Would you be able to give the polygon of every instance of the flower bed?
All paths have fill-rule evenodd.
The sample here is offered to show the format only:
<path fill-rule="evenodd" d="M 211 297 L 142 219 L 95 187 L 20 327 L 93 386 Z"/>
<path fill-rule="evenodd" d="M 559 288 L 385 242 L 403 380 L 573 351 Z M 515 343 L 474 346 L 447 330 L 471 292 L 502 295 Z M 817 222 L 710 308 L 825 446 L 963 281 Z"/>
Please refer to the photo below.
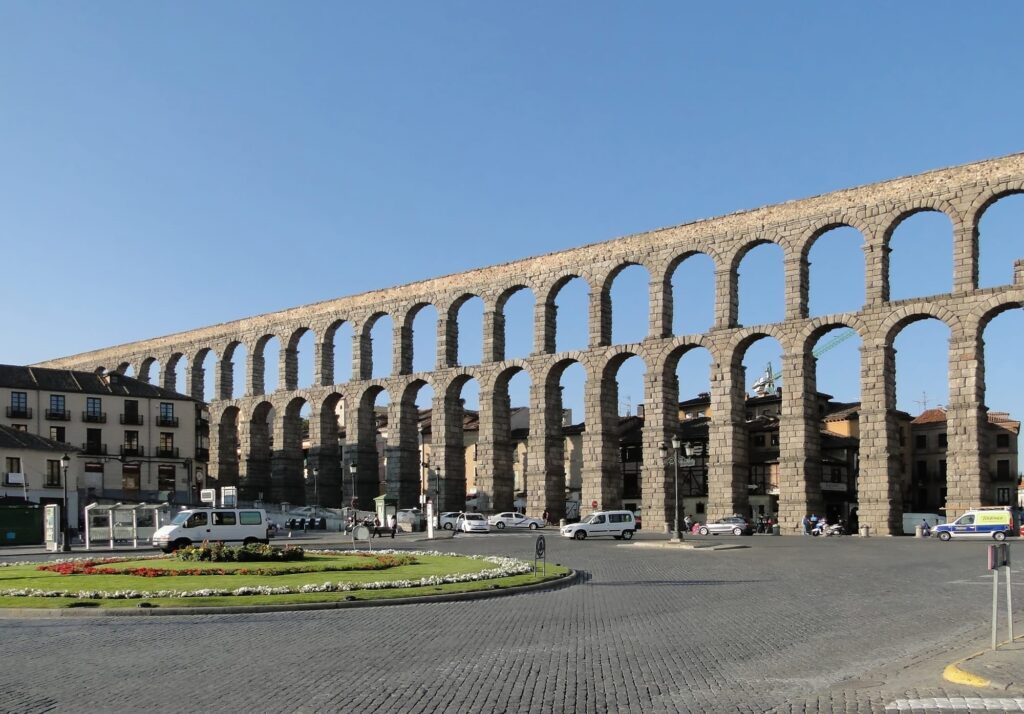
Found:
<path fill-rule="evenodd" d="M 204 588 L 192 590 L 140 590 L 134 589 L 100 590 L 86 590 L 27 588 L 0 590 L 0 597 L 31 598 L 72 598 L 80 600 L 119 600 L 168 598 L 172 599 L 262 595 L 283 595 L 299 593 L 330 593 L 428 587 L 499 579 L 533 572 L 532 563 L 511 558 L 484 556 L 470 556 L 419 551 L 405 552 L 393 551 L 359 552 L 314 551 L 324 555 L 357 555 L 367 557 L 385 557 L 397 559 L 404 556 L 415 559 L 441 556 L 482 561 L 493 566 L 480 571 L 429 576 L 416 579 L 402 579 L 359 582 L 329 581 L 292 586 L 249 585 L 236 588 Z M 99 561 L 61 561 L 57 566 L 76 562 L 83 573 L 85 568 L 103 564 Z M 119 559 L 104 559 L 108 564 Z M 210 570 L 204 570 L 202 574 L 210 574 Z M 125 571 L 115 571 L 124 576 Z"/>
<path fill-rule="evenodd" d="M 341 566 L 330 566 L 322 567 L 312 566 L 280 568 L 196 568 L 174 569 L 154 567 L 139 567 L 118 569 L 102 566 L 114 563 L 129 562 L 135 559 L 121 558 L 112 558 L 100 560 L 73 560 L 39 565 L 36 570 L 67 575 L 108 575 L 150 577 L 172 577 L 218 575 L 224 576 L 237 575 L 281 576 L 303 573 L 382 570 L 416 563 L 414 556 L 404 554 L 380 555 L 374 554 L 364 555 L 364 560 Z"/>

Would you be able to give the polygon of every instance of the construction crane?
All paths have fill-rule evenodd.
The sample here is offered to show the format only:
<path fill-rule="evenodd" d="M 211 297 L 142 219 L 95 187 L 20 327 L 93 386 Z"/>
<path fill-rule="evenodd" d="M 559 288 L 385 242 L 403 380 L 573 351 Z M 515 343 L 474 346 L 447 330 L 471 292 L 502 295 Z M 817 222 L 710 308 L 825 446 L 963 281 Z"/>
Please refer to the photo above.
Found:
<path fill-rule="evenodd" d="M 776 391 L 776 381 L 781 379 L 781 373 L 775 372 L 770 361 L 766 367 L 764 374 L 754 382 L 751 388 L 753 393 L 757 396 L 765 396 Z M 827 341 L 819 345 L 812 351 L 812 355 L 816 358 L 854 336 L 858 333 L 852 329 L 846 329 Z"/>

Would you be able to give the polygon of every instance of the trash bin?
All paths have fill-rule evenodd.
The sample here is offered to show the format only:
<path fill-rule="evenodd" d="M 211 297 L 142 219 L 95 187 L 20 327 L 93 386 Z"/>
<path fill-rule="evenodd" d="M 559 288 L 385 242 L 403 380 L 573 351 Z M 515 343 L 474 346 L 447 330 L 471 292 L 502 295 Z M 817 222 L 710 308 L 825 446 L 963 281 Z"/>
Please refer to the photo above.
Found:
<path fill-rule="evenodd" d="M 561 528 L 566 526 L 568 521 L 564 518 L 563 518 L 559 520 L 559 527 Z"/>
<path fill-rule="evenodd" d="M 859 535 L 862 537 L 869 537 L 870 533 L 870 526 L 864 525 L 859 527 Z"/>
<path fill-rule="evenodd" d="M 919 525 L 915 526 L 915 537 L 918 538 L 923 538 L 924 536 L 923 527 L 922 525 Z"/>
<path fill-rule="evenodd" d="M 780 524 L 776 523 L 771 526 L 771 535 L 776 536 L 781 535 L 781 529 Z"/>

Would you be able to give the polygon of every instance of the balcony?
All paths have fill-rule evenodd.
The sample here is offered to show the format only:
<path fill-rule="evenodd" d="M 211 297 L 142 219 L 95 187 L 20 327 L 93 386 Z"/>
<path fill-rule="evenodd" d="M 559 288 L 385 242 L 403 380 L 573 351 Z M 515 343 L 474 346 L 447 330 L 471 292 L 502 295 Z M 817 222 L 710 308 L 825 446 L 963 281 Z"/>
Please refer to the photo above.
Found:
<path fill-rule="evenodd" d="M 82 419 L 84 422 L 105 424 L 107 421 L 107 417 L 106 413 L 88 412 L 82 412 Z"/>
<path fill-rule="evenodd" d="M 138 414 L 120 414 L 120 424 L 125 425 L 135 425 L 140 426 L 144 424 L 143 416 Z"/>
<path fill-rule="evenodd" d="M 122 445 L 120 448 L 120 456 L 126 456 L 139 457 L 144 456 L 144 447 L 133 445 Z"/>
<path fill-rule="evenodd" d="M 157 417 L 157 427 L 179 427 L 179 421 L 178 417 L 174 416 L 164 416 L 162 415 Z"/>
<path fill-rule="evenodd" d="M 179 458 L 179 449 L 176 447 L 164 448 L 158 447 L 156 451 L 156 458 Z"/>
<path fill-rule="evenodd" d="M 71 417 L 70 411 L 62 410 L 45 409 L 45 419 L 52 421 L 70 421 Z"/>
<path fill-rule="evenodd" d="M 15 407 L 11 406 L 6 408 L 6 417 L 16 419 L 31 419 L 33 413 L 31 408 L 23 407 Z"/>
<path fill-rule="evenodd" d="M 86 455 L 94 455 L 103 456 L 107 455 L 107 445 L 105 444 L 93 442 L 82 443 L 82 453 Z"/>

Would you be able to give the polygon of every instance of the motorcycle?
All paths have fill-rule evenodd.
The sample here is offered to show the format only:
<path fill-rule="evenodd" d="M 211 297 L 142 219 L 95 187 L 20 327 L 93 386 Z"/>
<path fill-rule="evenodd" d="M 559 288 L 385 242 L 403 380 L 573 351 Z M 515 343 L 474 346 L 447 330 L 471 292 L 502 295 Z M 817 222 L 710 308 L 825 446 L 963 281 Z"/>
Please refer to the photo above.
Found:
<path fill-rule="evenodd" d="M 829 536 L 827 537 L 846 535 L 842 523 L 828 524 L 818 523 L 811 532 L 812 536 Z"/>

